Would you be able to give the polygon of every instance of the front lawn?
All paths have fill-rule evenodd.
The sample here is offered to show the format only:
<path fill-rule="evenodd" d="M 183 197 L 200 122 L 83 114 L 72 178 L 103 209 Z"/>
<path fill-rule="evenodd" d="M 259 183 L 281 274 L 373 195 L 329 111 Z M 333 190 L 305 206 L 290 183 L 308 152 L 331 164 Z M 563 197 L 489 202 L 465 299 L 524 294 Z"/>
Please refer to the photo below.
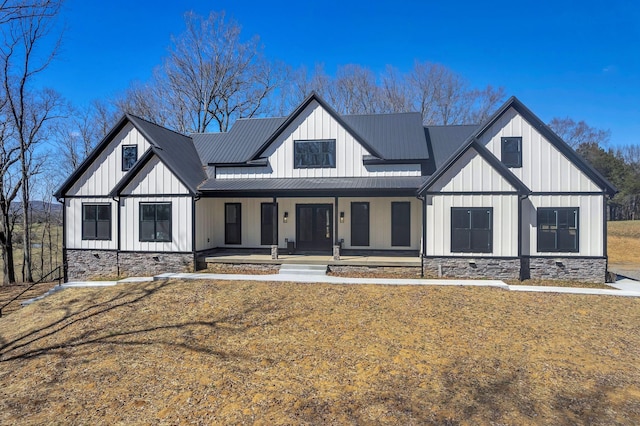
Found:
<path fill-rule="evenodd" d="M 65 290 L 0 320 L 0 424 L 182 424 L 382 424 L 640 424 L 640 300 L 633 298 L 508 292 L 492 288 L 395 286 L 347 286 L 310 284 L 189 281 L 171 281 L 121 285 L 110 288 Z"/>

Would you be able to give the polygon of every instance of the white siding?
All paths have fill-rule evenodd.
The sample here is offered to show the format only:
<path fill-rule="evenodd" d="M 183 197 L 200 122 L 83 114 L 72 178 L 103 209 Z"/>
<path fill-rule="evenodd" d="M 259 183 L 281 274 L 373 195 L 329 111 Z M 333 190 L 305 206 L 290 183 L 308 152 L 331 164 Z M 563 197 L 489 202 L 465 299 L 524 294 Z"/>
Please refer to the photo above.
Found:
<path fill-rule="evenodd" d="M 405 198 L 338 198 L 339 212 L 344 212 L 345 216 L 345 220 L 343 224 L 339 224 L 339 237 L 344 240 L 344 248 L 349 249 L 364 250 L 368 249 L 385 250 L 420 250 L 421 246 L 422 228 L 421 224 L 422 218 L 422 202 L 414 197 L 409 197 Z M 402 247 L 391 247 L 391 208 L 392 202 L 411 202 L 410 216 L 411 224 L 411 245 Z M 370 247 L 365 247 L 359 246 L 353 247 L 351 243 L 351 202 L 370 202 Z"/>
<path fill-rule="evenodd" d="M 121 206 L 121 250 L 126 251 L 175 252 L 192 252 L 192 197 L 130 197 L 122 198 L 120 202 Z M 172 208 L 172 242 L 139 242 L 139 207 L 141 202 L 145 203 L 162 202 L 171 202 Z"/>
<path fill-rule="evenodd" d="M 603 207 L 604 195 L 559 195 L 557 196 L 532 196 L 524 200 L 522 212 L 523 216 L 523 246 L 522 255 L 531 255 L 554 256 L 554 253 L 544 252 L 537 252 L 537 207 L 579 207 L 579 253 L 557 253 L 558 257 L 571 256 L 603 256 L 604 242 L 603 228 L 605 224 Z"/>
<path fill-rule="evenodd" d="M 124 190 L 123 194 L 145 195 L 152 194 L 162 195 L 163 194 L 188 194 L 189 192 L 176 176 L 161 162 L 157 156 L 153 156 L 145 166 L 131 181 Z"/>
<path fill-rule="evenodd" d="M 427 256 L 464 256 L 487 257 L 518 257 L 518 195 L 486 195 L 433 195 L 427 196 Z M 493 253 L 451 253 L 451 207 L 493 207 Z"/>
<path fill-rule="evenodd" d="M 421 222 L 422 212 L 421 202 L 414 197 L 399 197 L 397 198 L 339 198 L 337 211 L 345 213 L 345 223 L 338 223 L 338 239 L 344 239 L 346 249 L 351 248 L 350 228 L 351 201 L 370 201 L 370 247 L 353 247 L 358 249 L 399 250 L 419 250 L 421 238 Z M 240 247 L 245 248 L 268 247 L 260 245 L 261 208 L 260 204 L 264 202 L 271 203 L 273 198 L 250 199 L 244 198 L 203 198 L 196 202 L 197 232 L 197 250 L 219 247 Z M 334 204 L 334 198 L 278 198 L 278 243 L 280 247 L 286 247 L 286 240 L 296 241 L 296 204 Z M 391 247 L 391 202 L 406 201 L 411 202 L 411 247 Z M 224 203 L 241 203 L 241 227 L 242 245 L 224 245 Z M 284 212 L 288 212 L 288 223 L 283 223 Z"/>
<path fill-rule="evenodd" d="M 528 122 L 513 109 L 509 108 L 496 123 L 483 134 L 480 140 L 497 158 L 501 160 L 501 137 L 516 136 L 522 136 L 522 167 L 509 169 L 534 192 L 585 192 L 602 191 L 585 174 L 546 139 Z"/>
<path fill-rule="evenodd" d="M 117 204 L 110 198 L 67 198 L 64 202 L 65 216 L 66 247 L 70 249 L 86 249 L 113 250 L 117 249 Z M 111 204 L 111 240 L 82 240 L 82 203 L 89 204 Z"/>
<path fill-rule="evenodd" d="M 364 166 L 362 162 L 363 155 L 371 154 L 318 103 L 313 101 L 266 150 L 263 155 L 269 159 L 269 167 L 223 168 L 216 168 L 216 178 L 309 178 L 332 177 L 410 176 L 420 176 L 420 165 L 402 165 Z M 336 168 L 314 168 L 294 169 L 294 140 L 310 140 L 313 139 L 336 139 Z"/>
<path fill-rule="evenodd" d="M 452 192 L 500 192 L 515 191 L 516 189 L 481 156 L 472 147 L 448 170 L 433 184 L 429 191 Z"/>
<path fill-rule="evenodd" d="M 138 145 L 138 158 L 140 158 L 149 147 L 149 143 L 145 139 L 132 124 L 128 123 L 124 127 L 113 139 L 69 190 L 65 195 L 74 196 L 82 195 L 87 196 L 104 195 L 106 196 L 127 172 L 122 172 L 122 145 Z"/>

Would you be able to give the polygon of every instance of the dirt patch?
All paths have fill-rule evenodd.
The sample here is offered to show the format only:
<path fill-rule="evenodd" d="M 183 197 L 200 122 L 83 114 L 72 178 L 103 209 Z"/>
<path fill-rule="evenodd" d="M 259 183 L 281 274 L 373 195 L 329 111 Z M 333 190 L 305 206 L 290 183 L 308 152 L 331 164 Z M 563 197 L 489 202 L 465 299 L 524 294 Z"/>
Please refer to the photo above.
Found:
<path fill-rule="evenodd" d="M 191 281 L 172 281 L 121 285 L 102 289 L 68 289 L 0 320 L 0 424 L 141 424 L 174 424 L 183 423 L 224 424 L 640 424 L 640 357 L 640 300 L 614 297 L 509 292 L 497 289 L 462 287 L 345 286 L 312 284 Z"/>

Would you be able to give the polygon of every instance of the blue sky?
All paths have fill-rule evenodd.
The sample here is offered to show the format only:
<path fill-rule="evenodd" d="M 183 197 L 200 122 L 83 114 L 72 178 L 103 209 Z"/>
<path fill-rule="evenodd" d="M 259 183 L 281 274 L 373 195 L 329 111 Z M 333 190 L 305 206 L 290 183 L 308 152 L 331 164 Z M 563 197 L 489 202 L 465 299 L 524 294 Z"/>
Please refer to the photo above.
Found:
<path fill-rule="evenodd" d="M 339 64 L 357 63 L 379 72 L 389 63 L 403 71 L 410 69 L 415 60 L 442 63 L 468 79 L 473 86 L 504 86 L 508 95 L 515 95 L 547 123 L 553 116 L 569 117 L 612 132 L 611 145 L 640 144 L 640 2 L 633 0 L 587 1 L 412 1 L 241 1 L 179 1 L 67 0 L 62 15 L 66 30 L 60 56 L 43 77 L 43 83 L 56 89 L 78 106 L 96 99 L 110 97 L 125 89 L 131 80 L 146 80 L 165 54 L 172 34 L 179 34 L 184 28 L 183 13 L 190 9 L 204 16 L 211 10 L 224 10 L 242 25 L 244 36 L 259 35 L 269 58 L 281 60 L 295 67 L 305 65 L 312 69 L 316 63 L 324 63 L 326 72 L 333 73 Z"/>

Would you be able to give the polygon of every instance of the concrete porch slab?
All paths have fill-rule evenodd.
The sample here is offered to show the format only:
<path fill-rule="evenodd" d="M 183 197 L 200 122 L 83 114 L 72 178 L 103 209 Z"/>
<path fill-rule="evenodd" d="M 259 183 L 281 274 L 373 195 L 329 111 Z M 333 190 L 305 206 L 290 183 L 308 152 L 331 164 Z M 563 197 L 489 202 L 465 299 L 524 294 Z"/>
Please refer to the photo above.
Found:
<path fill-rule="evenodd" d="M 278 265 L 287 264 L 326 265 L 385 267 L 421 267 L 421 261 L 419 257 L 371 256 L 341 255 L 339 260 L 334 260 L 332 255 L 311 255 L 297 254 L 289 255 L 287 254 L 279 255 L 277 259 L 271 259 L 271 256 L 266 254 L 216 254 L 201 258 L 204 262 L 209 263 L 246 264 L 274 264 Z"/>

